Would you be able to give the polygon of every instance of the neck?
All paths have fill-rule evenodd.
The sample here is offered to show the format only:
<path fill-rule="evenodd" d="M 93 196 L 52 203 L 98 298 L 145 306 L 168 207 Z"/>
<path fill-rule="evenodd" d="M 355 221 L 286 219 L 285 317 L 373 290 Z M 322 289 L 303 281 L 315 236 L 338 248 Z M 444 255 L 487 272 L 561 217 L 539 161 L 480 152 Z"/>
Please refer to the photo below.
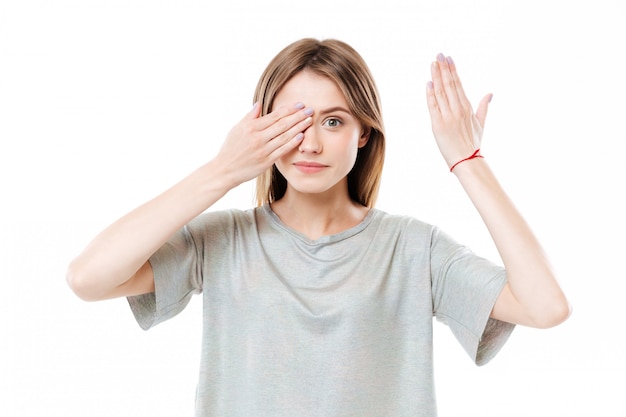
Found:
<path fill-rule="evenodd" d="M 316 194 L 300 193 L 288 186 L 285 195 L 278 201 L 272 204 L 272 210 L 286 225 L 314 240 L 327 235 L 335 234 L 355 226 L 360 223 L 368 212 L 367 208 L 353 201 L 349 197 L 347 190 L 330 190 L 324 193 Z"/>

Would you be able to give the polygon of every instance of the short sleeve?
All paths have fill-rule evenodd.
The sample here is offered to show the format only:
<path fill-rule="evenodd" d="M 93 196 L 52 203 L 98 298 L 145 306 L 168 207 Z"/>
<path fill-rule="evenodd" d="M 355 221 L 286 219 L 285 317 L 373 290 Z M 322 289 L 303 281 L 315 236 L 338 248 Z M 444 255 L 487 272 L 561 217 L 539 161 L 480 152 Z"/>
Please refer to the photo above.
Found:
<path fill-rule="evenodd" d="M 142 329 L 146 330 L 160 323 L 173 317 L 182 311 L 189 302 L 192 295 L 202 292 L 202 253 L 198 239 L 194 237 L 189 226 L 185 226 L 171 237 L 159 250 L 150 257 L 149 261 L 153 271 L 155 283 L 155 292 L 137 296 L 132 296 L 127 298 L 135 318 Z"/>
<path fill-rule="evenodd" d="M 494 357 L 509 337 L 515 325 L 490 318 L 493 307 L 506 282 L 506 274 L 504 268 L 476 255 L 469 249 L 457 243 L 439 229 L 435 228 L 432 235 L 431 248 L 431 273 L 434 316 L 440 321 L 448 325 L 456 338 L 477 365 L 484 365 Z"/>

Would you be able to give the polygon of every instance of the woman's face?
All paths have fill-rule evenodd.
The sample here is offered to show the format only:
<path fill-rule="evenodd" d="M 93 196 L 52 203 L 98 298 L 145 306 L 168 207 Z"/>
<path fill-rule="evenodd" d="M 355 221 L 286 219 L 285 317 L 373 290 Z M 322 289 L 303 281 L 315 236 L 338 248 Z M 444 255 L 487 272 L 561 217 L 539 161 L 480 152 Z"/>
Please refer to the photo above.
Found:
<path fill-rule="evenodd" d="M 298 73 L 286 83 L 276 96 L 273 104 L 274 108 L 299 102 L 314 110 L 313 123 L 304 132 L 304 138 L 298 147 L 275 163 L 275 165 L 288 182 L 287 192 L 314 193 L 322 193 L 335 189 L 344 189 L 347 193 L 347 175 L 355 164 L 358 149 L 367 143 L 368 137 L 360 123 L 351 113 L 345 97 L 335 82 L 326 77 L 305 70 Z"/>

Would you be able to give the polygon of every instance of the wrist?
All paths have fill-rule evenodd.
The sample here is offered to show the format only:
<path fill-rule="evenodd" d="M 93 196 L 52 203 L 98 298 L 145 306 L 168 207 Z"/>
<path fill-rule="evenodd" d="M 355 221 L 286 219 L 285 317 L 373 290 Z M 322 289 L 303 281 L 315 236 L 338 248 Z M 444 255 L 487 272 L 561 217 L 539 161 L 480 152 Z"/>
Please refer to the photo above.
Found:
<path fill-rule="evenodd" d="M 186 194 L 186 198 L 189 199 L 189 204 L 193 205 L 198 204 L 204 208 L 208 207 L 221 198 L 230 190 L 238 185 L 229 175 L 227 171 L 222 169 L 215 161 L 209 161 L 195 170 L 180 183 L 183 194 Z"/>
<path fill-rule="evenodd" d="M 476 181 L 480 182 L 488 177 L 493 176 L 493 174 L 485 158 L 472 158 L 474 159 L 467 160 L 455 167 L 452 172 L 462 184 L 476 183 Z"/>
<path fill-rule="evenodd" d="M 457 166 L 472 160 L 481 158 L 480 159 L 484 158 L 480 153 L 480 148 L 478 148 L 469 156 L 464 158 L 460 158 L 458 159 L 450 165 L 450 172 L 453 172 Z"/>
<path fill-rule="evenodd" d="M 198 171 L 200 175 L 203 186 L 208 191 L 221 191 L 225 194 L 232 189 L 239 185 L 243 182 L 234 170 L 228 164 L 222 163 L 219 158 L 214 158 L 199 168 Z"/>

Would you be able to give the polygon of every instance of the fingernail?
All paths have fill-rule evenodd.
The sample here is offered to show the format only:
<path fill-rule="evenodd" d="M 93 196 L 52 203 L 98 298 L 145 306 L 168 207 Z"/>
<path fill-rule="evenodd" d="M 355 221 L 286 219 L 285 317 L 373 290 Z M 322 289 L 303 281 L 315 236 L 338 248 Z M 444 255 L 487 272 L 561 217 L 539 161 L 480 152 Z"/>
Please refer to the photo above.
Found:
<path fill-rule="evenodd" d="M 490 103 L 491 102 L 493 98 L 493 94 L 490 94 L 488 101 Z"/>
<path fill-rule="evenodd" d="M 304 103 L 299 102 L 295 104 L 295 108 L 298 109 L 303 109 L 305 107 Z"/>
<path fill-rule="evenodd" d="M 452 65 L 454 64 L 453 60 L 450 56 L 446 58 L 446 59 L 448 63 L 448 64 Z"/>
<path fill-rule="evenodd" d="M 428 81 L 427 84 L 427 88 L 429 89 L 433 89 L 433 83 L 432 81 Z"/>
<path fill-rule="evenodd" d="M 295 141 L 300 141 L 304 138 L 304 134 L 302 133 L 298 133 L 294 138 Z"/>
<path fill-rule="evenodd" d="M 310 108 L 305 108 L 307 109 L 303 109 L 305 110 L 303 111 L 306 116 L 311 116 L 314 112 L 314 110 Z"/>
<path fill-rule="evenodd" d="M 445 60 L 445 58 L 443 54 L 441 53 L 440 52 L 437 56 L 437 61 L 442 62 L 446 61 Z"/>

